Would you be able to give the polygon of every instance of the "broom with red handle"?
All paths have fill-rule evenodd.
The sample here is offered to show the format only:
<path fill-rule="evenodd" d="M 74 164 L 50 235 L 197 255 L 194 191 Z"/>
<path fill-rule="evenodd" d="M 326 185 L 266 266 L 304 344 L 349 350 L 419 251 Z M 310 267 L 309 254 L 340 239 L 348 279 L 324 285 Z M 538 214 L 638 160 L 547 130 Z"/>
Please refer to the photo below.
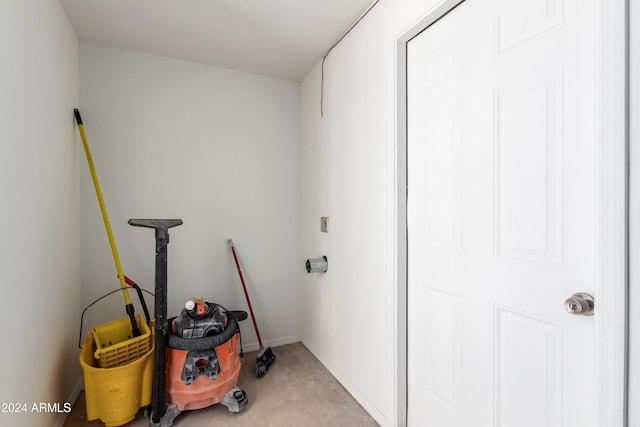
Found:
<path fill-rule="evenodd" d="M 264 376 L 272 363 L 275 361 L 275 355 L 270 347 L 264 347 L 262 341 L 257 324 L 248 293 L 240 266 L 233 242 L 230 238 L 228 242 L 232 252 L 236 266 L 244 292 L 258 341 L 259 342 L 260 350 L 257 356 L 256 365 L 256 375 L 259 379 Z"/>

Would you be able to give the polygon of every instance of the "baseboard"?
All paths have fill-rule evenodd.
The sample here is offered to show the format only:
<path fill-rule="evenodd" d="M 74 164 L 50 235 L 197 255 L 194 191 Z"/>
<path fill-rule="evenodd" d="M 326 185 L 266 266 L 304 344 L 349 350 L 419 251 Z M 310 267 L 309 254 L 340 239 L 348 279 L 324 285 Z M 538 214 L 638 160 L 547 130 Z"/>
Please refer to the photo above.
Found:
<path fill-rule="evenodd" d="M 277 347 L 297 343 L 302 341 L 301 336 L 291 336 L 287 337 L 279 338 L 271 340 L 263 341 L 263 345 L 266 347 Z M 257 351 L 260 349 L 259 343 L 255 342 L 251 343 L 242 342 L 242 348 L 244 352 L 248 352 Z"/>
<path fill-rule="evenodd" d="M 80 393 L 83 389 L 84 385 L 83 378 L 84 377 L 80 376 L 66 401 L 74 405 L 77 400 Z M 54 425 L 56 427 L 63 427 L 66 420 L 69 414 L 62 412 L 57 415 Z"/>
<path fill-rule="evenodd" d="M 329 363 L 327 361 L 318 350 L 308 340 L 303 337 L 300 341 L 336 379 L 369 414 L 382 426 L 386 426 L 388 422 L 388 418 L 371 402 L 367 399 L 365 395 L 339 371 L 336 367 Z"/>

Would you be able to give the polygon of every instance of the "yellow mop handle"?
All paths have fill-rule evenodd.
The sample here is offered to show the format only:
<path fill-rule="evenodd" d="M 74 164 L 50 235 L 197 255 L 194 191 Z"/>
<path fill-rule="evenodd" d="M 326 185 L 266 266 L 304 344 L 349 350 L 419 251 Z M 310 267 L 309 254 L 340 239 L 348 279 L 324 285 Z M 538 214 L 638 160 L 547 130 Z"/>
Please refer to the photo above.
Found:
<path fill-rule="evenodd" d="M 84 149 L 93 181 L 102 214 L 110 245 L 117 271 L 118 276 L 120 281 L 120 285 L 123 291 L 126 306 L 132 305 L 130 299 L 124 276 L 118 254 L 115 242 L 110 225 L 106 209 L 90 151 L 85 132 L 83 123 L 78 109 L 75 109 L 74 112 L 79 130 L 82 140 Z"/>

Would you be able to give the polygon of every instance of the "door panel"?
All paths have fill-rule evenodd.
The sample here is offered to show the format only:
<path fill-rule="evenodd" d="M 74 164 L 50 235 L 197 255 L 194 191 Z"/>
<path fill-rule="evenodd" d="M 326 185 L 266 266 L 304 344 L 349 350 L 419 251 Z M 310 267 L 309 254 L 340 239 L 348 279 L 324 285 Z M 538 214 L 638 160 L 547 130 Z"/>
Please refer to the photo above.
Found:
<path fill-rule="evenodd" d="M 590 0 L 467 0 L 407 43 L 407 60 L 408 388 L 408 420 L 410 426 L 524 427 L 593 425 L 595 386 L 595 318 L 568 315 L 562 302 L 575 292 L 595 292 L 595 268 L 594 65 L 594 3 Z"/>

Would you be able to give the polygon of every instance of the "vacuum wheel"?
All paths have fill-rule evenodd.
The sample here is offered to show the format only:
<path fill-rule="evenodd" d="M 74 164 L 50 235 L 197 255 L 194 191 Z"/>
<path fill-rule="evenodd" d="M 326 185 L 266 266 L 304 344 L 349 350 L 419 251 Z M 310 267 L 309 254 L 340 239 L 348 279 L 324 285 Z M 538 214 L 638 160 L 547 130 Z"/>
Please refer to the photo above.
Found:
<path fill-rule="evenodd" d="M 228 408 L 229 412 L 235 413 L 240 412 L 245 409 L 248 403 L 248 396 L 245 391 L 237 387 L 235 387 L 230 390 L 223 396 L 223 399 L 220 403 Z"/>
<path fill-rule="evenodd" d="M 247 406 L 248 402 L 248 397 L 245 391 L 238 388 L 239 389 L 234 392 L 234 397 L 238 403 L 239 409 L 241 412 Z"/>

